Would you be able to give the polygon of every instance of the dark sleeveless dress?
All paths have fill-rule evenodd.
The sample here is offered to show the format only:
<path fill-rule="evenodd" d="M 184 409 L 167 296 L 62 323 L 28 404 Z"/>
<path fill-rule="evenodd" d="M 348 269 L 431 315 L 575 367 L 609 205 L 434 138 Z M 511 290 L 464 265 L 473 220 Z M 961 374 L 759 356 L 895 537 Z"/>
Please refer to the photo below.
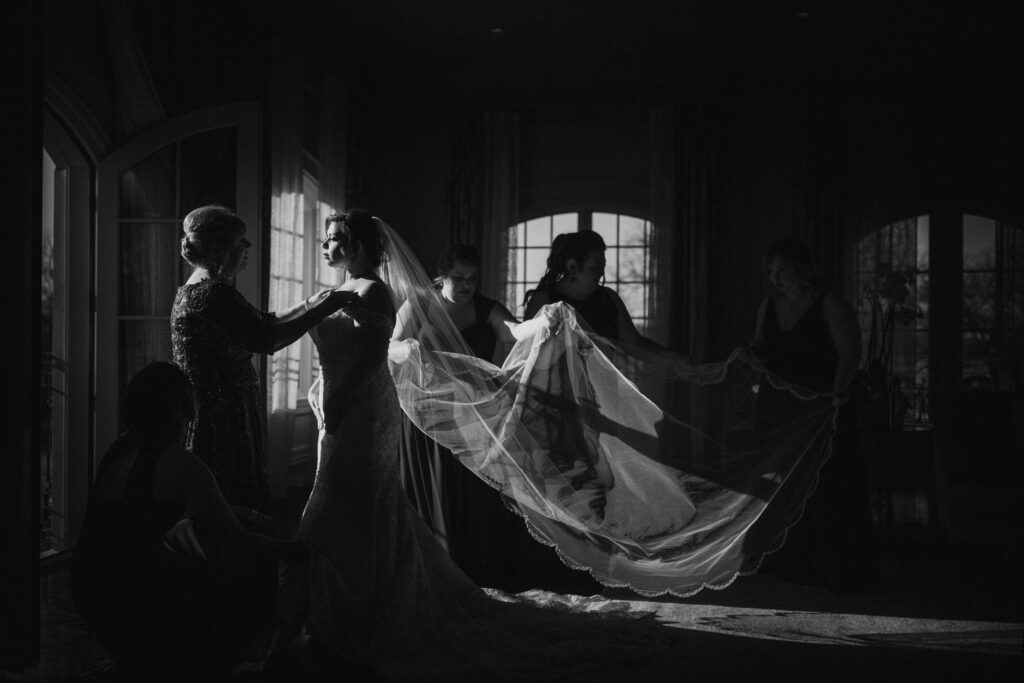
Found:
<path fill-rule="evenodd" d="M 144 445 L 136 456 L 121 500 L 90 499 L 72 563 L 72 595 L 77 608 L 110 656 L 132 675 L 160 676 L 207 675 L 250 655 L 249 648 L 261 629 L 268 629 L 274 614 L 276 586 L 276 560 L 225 554 L 221 545 L 208 538 L 200 538 L 208 560 L 178 556 L 164 548 L 163 534 L 185 515 L 182 503 L 153 498 L 153 476 L 159 456 L 167 443 Z M 130 437 L 122 437 L 109 448 L 96 480 L 100 480 L 111 463 L 130 454 L 136 446 Z"/>
<path fill-rule="evenodd" d="M 194 284 L 182 286 L 177 292 L 171 314 L 171 334 L 174 360 L 186 373 L 196 393 L 199 405 L 187 443 L 188 448 L 211 468 L 227 501 L 245 507 L 264 508 L 269 500 L 269 469 L 264 437 L 263 400 L 259 378 L 252 362 L 253 353 L 272 353 L 274 315 L 257 310 L 233 286 L 211 280 L 205 280 Z"/>
<path fill-rule="evenodd" d="M 599 335 L 615 340 L 619 339 L 618 320 L 618 313 L 612 292 L 609 288 L 602 286 L 585 299 L 577 300 L 565 297 L 556 287 L 543 289 L 550 295 L 550 303 L 555 303 L 563 301 L 570 305 L 593 331 Z"/>
<path fill-rule="evenodd" d="M 539 587 L 558 592 L 583 595 L 600 594 L 605 588 L 586 572 L 572 569 L 562 563 L 553 549 L 543 546 L 528 535 L 517 537 L 517 553 L 522 569 L 519 573 L 531 587 Z M 549 295 L 549 303 L 565 302 L 574 309 L 586 328 L 601 336 L 614 340 L 619 340 L 618 313 L 612 290 L 600 285 L 587 299 L 578 300 L 566 297 L 555 287 L 540 289 Z"/>
<path fill-rule="evenodd" d="M 762 571 L 799 583 L 820 586 L 845 594 L 861 592 L 877 573 L 877 563 L 871 529 L 869 492 L 858 429 L 852 406 L 846 403 L 838 412 L 831 456 L 819 472 L 818 486 L 806 503 L 801 519 L 788 532 L 782 549 L 765 558 Z M 781 330 L 773 298 L 769 298 L 762 330 L 762 356 L 768 369 L 789 381 L 822 393 L 831 392 L 839 358 L 822 311 L 825 295 L 823 291 L 790 330 Z M 763 419 L 785 421 L 791 395 L 781 395 L 764 381 L 758 395 Z"/>
<path fill-rule="evenodd" d="M 404 443 L 402 452 L 404 485 L 411 502 L 463 572 L 477 585 L 517 592 L 532 587 L 520 579 L 515 540 L 520 537 L 535 545 L 518 516 L 506 508 L 499 493 L 459 463 L 451 452 L 441 447 L 403 418 Z M 490 312 L 498 302 L 478 293 L 474 295 L 474 322 L 459 332 L 475 357 L 490 361 L 494 358 L 498 338 L 489 322 Z M 430 461 L 436 463 L 434 468 L 424 465 Z M 435 476 L 439 477 L 436 483 L 430 479 Z"/>

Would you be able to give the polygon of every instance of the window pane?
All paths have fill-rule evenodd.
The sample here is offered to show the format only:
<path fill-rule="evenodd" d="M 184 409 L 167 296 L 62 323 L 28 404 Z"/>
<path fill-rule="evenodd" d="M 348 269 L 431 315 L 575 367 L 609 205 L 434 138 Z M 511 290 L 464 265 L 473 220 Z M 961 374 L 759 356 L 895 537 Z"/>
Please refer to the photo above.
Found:
<path fill-rule="evenodd" d="M 963 337 L 963 352 L 962 377 L 965 385 L 975 388 L 986 388 L 990 385 L 988 364 L 992 335 L 989 330 L 965 330 Z"/>
<path fill-rule="evenodd" d="M 170 145 L 148 157 L 132 168 L 123 173 L 119 181 L 119 217 L 139 219 L 177 219 L 176 194 L 176 167 L 175 163 L 176 145 Z"/>
<path fill-rule="evenodd" d="M 196 207 L 212 204 L 223 205 L 234 212 L 236 204 L 236 151 L 237 129 L 230 126 L 187 138 L 181 142 L 180 209 L 182 216 Z"/>
<path fill-rule="evenodd" d="M 995 273 L 989 272 L 963 273 L 963 327 L 967 329 L 992 328 L 995 324 Z"/>
<path fill-rule="evenodd" d="M 512 247 L 524 246 L 525 242 L 525 232 L 526 228 L 525 223 L 520 223 L 509 229 L 509 246 Z"/>
<path fill-rule="evenodd" d="M 1024 306 L 1024 271 L 1018 270 L 1003 273 L 1003 295 L 1005 303 L 1004 313 L 1006 330 L 1013 330 L 1018 347 L 1018 353 L 1024 350 Z"/>
<path fill-rule="evenodd" d="M 600 213 L 594 213 L 592 217 L 592 227 L 593 231 L 601 235 L 607 246 L 611 247 L 618 245 L 617 224 L 618 216 L 614 214 Z"/>
<path fill-rule="evenodd" d="M 1006 268 L 1016 270 L 1024 270 L 1024 230 L 1005 224 L 1001 224 L 1000 228 L 1003 252 L 1002 258 L 1002 262 Z"/>
<path fill-rule="evenodd" d="M 930 256 L 929 252 L 930 246 L 930 217 L 926 215 L 917 218 L 917 267 L 921 270 L 926 270 L 929 268 Z"/>
<path fill-rule="evenodd" d="M 574 232 L 578 230 L 578 213 L 566 213 L 564 214 L 558 214 L 553 216 L 554 232 L 555 235 L 567 232 Z"/>
<path fill-rule="evenodd" d="M 515 281 L 521 278 L 521 267 L 519 264 L 519 250 L 515 248 L 510 248 L 507 253 L 506 268 L 506 278 L 510 281 Z"/>
<path fill-rule="evenodd" d="M 869 275 L 868 280 L 873 279 L 873 273 L 876 271 L 878 263 L 878 235 L 868 235 L 860 241 L 858 245 L 858 272 Z"/>
<path fill-rule="evenodd" d="M 180 275 L 179 228 L 177 222 L 151 223 L 129 222 L 119 225 L 120 274 L 119 291 L 119 314 L 124 315 L 140 315 L 169 316 Z"/>
<path fill-rule="evenodd" d="M 992 269 L 996 268 L 995 255 L 995 221 L 988 219 L 969 215 L 965 215 L 963 225 L 963 269 Z"/>
<path fill-rule="evenodd" d="M 617 279 L 621 281 L 643 281 L 646 277 L 647 270 L 646 265 L 647 249 L 636 247 L 620 247 L 618 251 L 619 253 L 619 271 Z"/>
<path fill-rule="evenodd" d="M 511 293 L 510 300 L 511 302 L 510 311 L 515 314 L 522 309 L 527 289 L 532 289 L 534 288 L 523 283 L 519 283 L 511 286 Z"/>
<path fill-rule="evenodd" d="M 915 268 L 918 262 L 917 241 L 917 218 L 913 218 L 897 222 L 892 225 L 892 257 L 890 262 L 895 270 L 911 270 Z"/>
<path fill-rule="evenodd" d="M 523 244 L 527 246 L 537 246 L 550 247 L 553 237 L 551 233 L 551 221 L 549 216 L 543 218 L 531 220 L 526 223 L 526 233 L 525 240 Z"/>
<path fill-rule="evenodd" d="M 631 246 L 647 246 L 647 230 L 648 222 L 636 217 L 626 216 L 621 216 L 620 221 L 620 244 Z"/>
<path fill-rule="evenodd" d="M 924 273 L 916 275 L 916 285 L 913 295 L 916 300 L 917 306 L 922 316 L 917 320 L 917 327 L 920 329 L 926 329 L 928 325 L 930 286 L 930 277 L 928 273 Z"/>
<path fill-rule="evenodd" d="M 532 248 L 523 250 L 524 259 L 525 264 L 523 281 L 532 288 L 536 285 L 544 274 L 546 268 L 546 264 L 549 248 Z"/>

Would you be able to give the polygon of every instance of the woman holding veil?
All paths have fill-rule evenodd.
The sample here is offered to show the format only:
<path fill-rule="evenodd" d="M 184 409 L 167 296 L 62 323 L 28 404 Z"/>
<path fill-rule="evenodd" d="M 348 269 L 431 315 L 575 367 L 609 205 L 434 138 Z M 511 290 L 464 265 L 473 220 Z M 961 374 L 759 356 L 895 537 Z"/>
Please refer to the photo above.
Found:
<path fill-rule="evenodd" d="M 782 550 L 770 556 L 761 570 L 798 583 L 823 586 L 837 593 L 859 593 L 875 575 L 867 480 L 853 406 L 848 403 L 848 389 L 860 359 L 860 330 L 854 310 L 840 295 L 824 288 L 807 246 L 795 237 L 775 239 L 766 249 L 763 262 L 772 290 L 760 306 L 752 347 L 764 360 L 766 367 L 788 380 L 822 392 L 831 392 L 837 411 L 833 455 L 819 473 L 817 490 L 808 500 L 799 523 L 790 530 Z M 767 388 L 758 398 L 766 421 L 786 414 L 790 401 Z"/>

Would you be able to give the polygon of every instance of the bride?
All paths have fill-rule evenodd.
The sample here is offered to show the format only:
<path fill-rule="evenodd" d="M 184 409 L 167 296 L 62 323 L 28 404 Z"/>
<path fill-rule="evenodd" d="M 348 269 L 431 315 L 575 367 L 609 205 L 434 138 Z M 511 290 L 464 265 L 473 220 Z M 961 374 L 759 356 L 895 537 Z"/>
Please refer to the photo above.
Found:
<path fill-rule="evenodd" d="M 362 210 L 329 216 L 322 249 L 325 263 L 348 274 L 340 289 L 358 294 L 358 302 L 323 320 L 311 333 L 319 354 L 322 373 L 309 395 L 321 427 L 316 480 L 301 519 L 298 535 L 314 551 L 302 587 L 285 586 L 284 595 L 303 593 L 306 632 L 345 658 L 359 658 L 386 677 L 400 680 L 479 677 L 498 680 L 560 677 L 585 672 L 629 657 L 644 656 L 676 642 L 664 629 L 630 618 L 570 613 L 563 609 L 540 609 L 516 597 L 478 588 L 456 566 L 406 500 L 398 475 L 400 408 L 388 361 L 388 348 L 396 317 L 395 294 L 378 275 L 390 241 L 383 233 L 383 223 Z"/>
<path fill-rule="evenodd" d="M 359 658 L 385 677 L 397 679 L 497 679 L 566 678 L 637 658 L 659 657 L 679 644 L 678 636 L 612 606 L 609 614 L 591 613 L 609 601 L 532 592 L 512 596 L 474 585 L 455 565 L 408 502 L 399 479 L 400 410 L 484 480 L 513 500 L 537 541 L 555 546 L 562 560 L 610 586 L 628 586 L 641 593 L 689 595 L 707 586 L 724 587 L 739 574 L 755 571 L 763 554 L 777 547 L 815 481 L 802 482 L 761 519 L 767 503 L 776 499 L 796 463 L 827 455 L 828 415 L 817 408 L 816 395 L 801 396 L 810 408 L 784 432 L 752 434 L 745 406 L 752 382 L 767 381 L 785 387 L 741 353 L 722 364 L 694 369 L 663 354 L 635 351 L 628 379 L 608 360 L 623 351 L 583 328 L 564 304 L 553 304 L 513 331 L 520 340 L 501 369 L 459 350 L 459 337 L 407 247 L 386 224 L 362 210 L 328 216 L 322 249 L 325 263 L 348 274 L 341 290 L 356 294 L 352 304 L 323 320 L 312 332 L 322 369 L 309 397 L 320 426 L 317 474 L 298 532 L 312 552 L 308 570 L 285 577 L 283 612 L 304 623 L 306 632 L 345 658 Z M 398 309 L 416 317 L 416 340 L 391 340 Z M 672 414 L 651 397 L 683 395 L 680 410 Z M 730 420 L 703 418 L 714 403 L 731 406 Z M 578 476 L 587 468 L 601 472 L 598 479 Z"/>

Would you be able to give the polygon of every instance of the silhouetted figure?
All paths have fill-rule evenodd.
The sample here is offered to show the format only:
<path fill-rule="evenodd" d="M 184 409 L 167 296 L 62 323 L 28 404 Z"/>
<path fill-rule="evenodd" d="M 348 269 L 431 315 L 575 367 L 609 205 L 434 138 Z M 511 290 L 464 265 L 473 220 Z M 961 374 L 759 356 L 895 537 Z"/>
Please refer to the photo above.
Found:
<path fill-rule="evenodd" d="M 764 264 L 772 289 L 760 306 L 752 348 L 764 361 L 767 369 L 789 382 L 822 393 L 831 393 L 838 412 L 830 457 L 820 471 L 818 487 L 806 502 L 801 520 L 789 530 L 783 548 L 766 558 L 761 570 L 796 582 L 823 586 L 839 593 L 860 592 L 876 572 L 876 560 L 871 528 L 867 480 L 862 458 L 858 427 L 847 392 L 860 358 L 860 331 L 856 316 L 849 304 L 837 294 L 823 289 L 807 247 L 794 237 L 774 241 L 765 251 Z M 778 390 L 767 381 L 760 384 L 759 405 L 763 420 L 785 422 L 797 397 Z"/>
<path fill-rule="evenodd" d="M 125 415 L 128 431 L 107 450 L 94 483 L 72 565 L 72 593 L 80 613 L 128 680 L 222 680 L 232 664 L 246 657 L 259 658 L 259 639 L 270 635 L 275 616 L 278 557 L 300 560 L 307 554 L 302 543 L 274 539 L 246 531 L 225 501 L 209 468 L 181 445 L 186 426 L 194 415 L 194 395 L 184 372 L 171 363 L 153 363 L 139 372 L 128 385 Z"/>

